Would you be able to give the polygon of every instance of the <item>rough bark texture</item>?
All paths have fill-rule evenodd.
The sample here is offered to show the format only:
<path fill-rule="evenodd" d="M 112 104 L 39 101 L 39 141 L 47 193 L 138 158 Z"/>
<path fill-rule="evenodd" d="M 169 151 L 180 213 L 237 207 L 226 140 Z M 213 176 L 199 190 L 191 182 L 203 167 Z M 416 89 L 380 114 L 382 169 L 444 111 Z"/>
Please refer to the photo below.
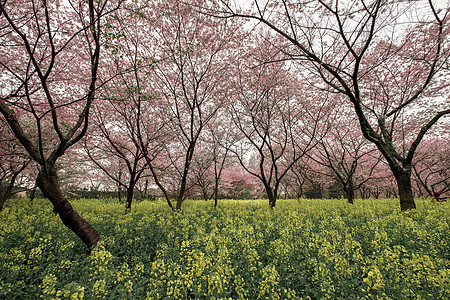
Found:
<path fill-rule="evenodd" d="M 127 189 L 127 196 L 125 208 L 125 213 L 127 213 L 131 211 L 131 207 L 133 199 L 133 187 Z"/>
<path fill-rule="evenodd" d="M 345 193 L 347 197 L 348 201 L 349 204 L 353 204 L 354 202 L 355 195 L 355 191 L 353 185 L 351 183 L 346 187 L 345 188 Z"/>
<path fill-rule="evenodd" d="M 0 193 L 0 213 L 3 210 L 4 204 L 10 195 L 10 190 L 7 188 L 6 190 Z"/>
<path fill-rule="evenodd" d="M 354 202 L 354 191 L 355 190 L 351 189 L 347 192 L 347 196 L 348 202 L 349 204 L 353 204 Z"/>
<path fill-rule="evenodd" d="M 182 198 L 178 198 L 176 202 L 176 206 L 175 208 L 176 210 L 180 210 L 181 208 L 182 203 L 184 199 Z"/>
<path fill-rule="evenodd" d="M 269 205 L 272 210 L 275 206 L 277 197 L 277 192 L 275 191 L 271 188 L 267 186 L 266 187 L 266 191 L 268 196 L 269 204 Z"/>
<path fill-rule="evenodd" d="M 411 174 L 405 173 L 401 173 L 403 174 L 394 174 L 395 177 L 397 182 L 398 190 L 400 201 L 400 206 L 402 211 L 403 211 L 416 208 L 413 194 L 412 189 L 411 178 Z"/>
<path fill-rule="evenodd" d="M 30 202 L 32 202 L 34 200 L 37 187 L 36 183 L 35 186 L 31 189 L 30 194 Z"/>
<path fill-rule="evenodd" d="M 120 185 L 118 185 L 118 200 L 120 204 L 122 200 L 121 198 L 122 190 Z"/>
<path fill-rule="evenodd" d="M 98 243 L 100 236 L 93 227 L 76 212 L 68 201 L 63 195 L 58 185 L 57 177 L 54 171 L 47 171 L 41 170 L 38 175 L 36 182 L 44 196 L 50 200 L 54 207 L 54 212 L 59 215 L 63 223 L 77 235 L 86 245 L 90 249 Z"/>
<path fill-rule="evenodd" d="M 216 177 L 216 180 L 214 190 L 214 207 L 215 211 L 217 209 L 218 201 L 218 181 Z"/>

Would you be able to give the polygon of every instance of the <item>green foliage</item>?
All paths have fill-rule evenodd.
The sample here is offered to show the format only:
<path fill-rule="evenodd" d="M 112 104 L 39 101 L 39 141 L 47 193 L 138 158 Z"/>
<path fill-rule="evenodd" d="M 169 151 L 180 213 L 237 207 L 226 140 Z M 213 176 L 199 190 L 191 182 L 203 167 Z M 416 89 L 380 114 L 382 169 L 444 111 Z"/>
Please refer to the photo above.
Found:
<path fill-rule="evenodd" d="M 210 202 L 187 201 L 182 212 L 171 212 L 165 203 L 143 201 L 135 204 L 130 214 L 123 215 L 123 206 L 114 199 L 95 200 L 85 199 L 73 201 L 74 207 L 103 235 L 100 244 L 88 255 L 83 244 L 61 222 L 53 213 L 49 201 L 38 199 L 30 203 L 26 200 L 11 199 L 0 216 L 0 298 L 13 299 L 83 299 L 101 298 L 114 299 L 178 299 L 182 298 L 285 299 L 291 298 L 304 299 L 376 299 L 444 299 L 450 297 L 450 237 L 449 233 L 450 213 L 449 203 L 435 204 L 426 199 L 417 200 L 418 210 L 401 214 L 395 200 L 359 201 L 354 205 L 347 205 L 344 200 L 279 200 L 277 207 L 272 211 L 267 207 L 267 200 L 245 201 L 223 200 L 215 212 Z"/>

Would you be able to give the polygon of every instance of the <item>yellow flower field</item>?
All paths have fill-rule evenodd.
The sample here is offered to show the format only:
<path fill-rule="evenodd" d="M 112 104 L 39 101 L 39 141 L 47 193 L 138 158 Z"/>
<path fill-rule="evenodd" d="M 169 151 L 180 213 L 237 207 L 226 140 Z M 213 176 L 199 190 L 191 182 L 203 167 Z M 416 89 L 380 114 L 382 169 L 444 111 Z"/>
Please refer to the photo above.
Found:
<path fill-rule="evenodd" d="M 11 199 L 0 214 L 0 299 L 267 299 L 450 299 L 450 203 L 430 203 L 429 199 L 416 199 L 417 211 L 400 213 L 397 200 L 359 200 L 352 206 L 341 200 L 280 200 L 273 211 L 268 208 L 267 200 L 221 201 L 216 212 L 211 202 L 187 201 L 181 212 L 173 213 L 164 202 L 138 202 L 133 206 L 132 213 L 125 215 L 123 206 L 114 199 L 101 200 L 85 199 L 73 201 L 74 208 L 103 235 L 100 243 L 89 255 L 84 245 L 53 213 L 49 201 L 42 199 L 32 201 Z"/>

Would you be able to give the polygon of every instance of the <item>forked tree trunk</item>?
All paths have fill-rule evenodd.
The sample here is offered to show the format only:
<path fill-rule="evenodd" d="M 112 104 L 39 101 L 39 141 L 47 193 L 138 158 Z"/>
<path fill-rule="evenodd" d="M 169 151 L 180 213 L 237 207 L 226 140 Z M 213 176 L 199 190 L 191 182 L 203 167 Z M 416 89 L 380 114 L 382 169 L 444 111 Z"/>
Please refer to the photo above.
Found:
<path fill-rule="evenodd" d="M 202 187 L 203 199 L 206 201 L 210 200 L 209 199 L 208 193 L 207 193 L 206 189 L 203 189 Z"/>
<path fill-rule="evenodd" d="M 412 190 L 411 177 L 411 173 L 405 172 L 404 173 L 398 174 L 394 174 L 395 178 L 397 182 L 401 210 L 403 211 L 411 209 L 415 209 L 416 207 Z"/>
<path fill-rule="evenodd" d="M 90 249 L 96 245 L 100 238 L 100 236 L 94 228 L 75 211 L 67 199 L 63 195 L 59 187 L 57 177 L 55 171 L 51 169 L 48 173 L 43 170 L 41 170 L 38 175 L 36 181 L 37 185 L 40 189 L 45 197 L 48 198 L 54 207 L 54 212 L 59 215 L 63 223 L 77 235 L 85 244 Z"/>

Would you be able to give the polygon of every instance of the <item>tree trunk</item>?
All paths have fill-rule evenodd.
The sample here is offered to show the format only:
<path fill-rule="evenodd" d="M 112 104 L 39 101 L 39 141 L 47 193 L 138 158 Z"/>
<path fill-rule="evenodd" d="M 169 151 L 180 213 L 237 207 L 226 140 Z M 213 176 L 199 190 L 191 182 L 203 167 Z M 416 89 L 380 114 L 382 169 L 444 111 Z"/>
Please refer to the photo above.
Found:
<path fill-rule="evenodd" d="M 178 196 L 176 202 L 176 208 L 174 209 L 179 210 L 181 209 L 182 201 L 183 203 L 183 198 L 180 196 Z"/>
<path fill-rule="evenodd" d="M 36 181 L 37 185 L 40 189 L 45 197 L 48 198 L 53 205 L 55 214 L 58 213 L 63 223 L 77 235 L 85 244 L 90 249 L 96 245 L 100 238 L 100 236 L 93 227 L 76 212 L 68 201 L 63 195 L 59 187 L 56 174 L 53 169 L 48 172 L 41 170 L 38 175 Z"/>
<path fill-rule="evenodd" d="M 147 199 L 148 197 L 148 179 L 146 179 L 145 182 L 144 190 L 143 195 L 143 199 Z"/>
<path fill-rule="evenodd" d="M 404 172 L 400 174 L 394 174 L 395 177 L 397 182 L 399 198 L 400 198 L 400 206 L 402 211 L 408 210 L 411 209 L 415 209 L 416 207 L 412 190 L 411 177 L 411 173 L 405 172 Z"/>
<path fill-rule="evenodd" d="M 120 185 L 118 185 L 118 200 L 120 204 L 121 202 L 121 198 L 122 190 Z"/>
<path fill-rule="evenodd" d="M 217 209 L 218 201 L 218 186 L 216 183 L 214 193 L 214 207 L 215 211 Z"/>
<path fill-rule="evenodd" d="M 3 210 L 4 204 L 10 195 L 11 189 L 8 188 L 10 187 L 6 188 L 6 190 L 0 193 L 0 213 Z"/>
<path fill-rule="evenodd" d="M 355 195 L 353 194 L 355 194 L 353 189 L 351 188 L 350 188 L 347 195 L 348 202 L 349 204 L 353 204 L 354 202 Z"/>
<path fill-rule="evenodd" d="M 271 209 L 273 209 L 274 208 L 276 203 L 275 204 L 275 199 L 270 200 L 269 198 L 269 204 Z"/>
<path fill-rule="evenodd" d="M 133 199 L 133 192 L 134 188 L 132 187 L 128 188 L 127 189 L 127 195 L 125 207 L 125 213 L 131 212 L 131 207 Z"/>
<path fill-rule="evenodd" d="M 274 208 L 276 203 L 277 193 L 271 188 L 266 186 L 266 191 L 268 196 L 269 204 L 270 208 L 272 209 Z"/>
<path fill-rule="evenodd" d="M 34 200 L 37 187 L 37 186 L 36 182 L 34 186 L 31 190 L 30 193 L 30 202 L 32 202 Z"/>
<path fill-rule="evenodd" d="M 202 186 L 202 192 L 204 200 L 207 201 L 209 200 L 209 198 L 206 188 L 203 188 Z"/>
<path fill-rule="evenodd" d="M 10 197 L 15 183 L 16 177 L 18 173 L 16 175 L 15 173 L 8 185 L 8 187 L 7 185 L 4 191 L 1 191 L 0 189 L 0 211 L 4 210 L 3 209 L 4 204 L 9 197 Z"/>
<path fill-rule="evenodd" d="M 355 195 L 355 191 L 352 184 L 350 183 L 348 186 L 344 187 L 344 190 L 346 194 L 348 201 L 349 204 L 353 204 L 354 202 Z"/>
<path fill-rule="evenodd" d="M 13 171 L 13 175 L 7 186 L 3 192 L 0 190 L 0 211 L 4 210 L 3 209 L 3 206 L 6 201 L 11 195 L 11 193 L 14 187 L 17 176 L 23 171 L 28 164 L 29 163 L 25 163 L 18 171 Z M 0 183 L 0 187 L 1 189 L 1 181 Z"/>
<path fill-rule="evenodd" d="M 376 198 L 374 199 L 378 199 L 380 194 L 380 190 L 379 187 L 376 187 L 375 190 L 372 190 L 372 195 Z"/>
<path fill-rule="evenodd" d="M 120 204 L 121 202 L 121 194 L 122 190 L 120 182 L 121 182 L 122 172 L 119 168 L 118 179 L 118 200 Z"/>

